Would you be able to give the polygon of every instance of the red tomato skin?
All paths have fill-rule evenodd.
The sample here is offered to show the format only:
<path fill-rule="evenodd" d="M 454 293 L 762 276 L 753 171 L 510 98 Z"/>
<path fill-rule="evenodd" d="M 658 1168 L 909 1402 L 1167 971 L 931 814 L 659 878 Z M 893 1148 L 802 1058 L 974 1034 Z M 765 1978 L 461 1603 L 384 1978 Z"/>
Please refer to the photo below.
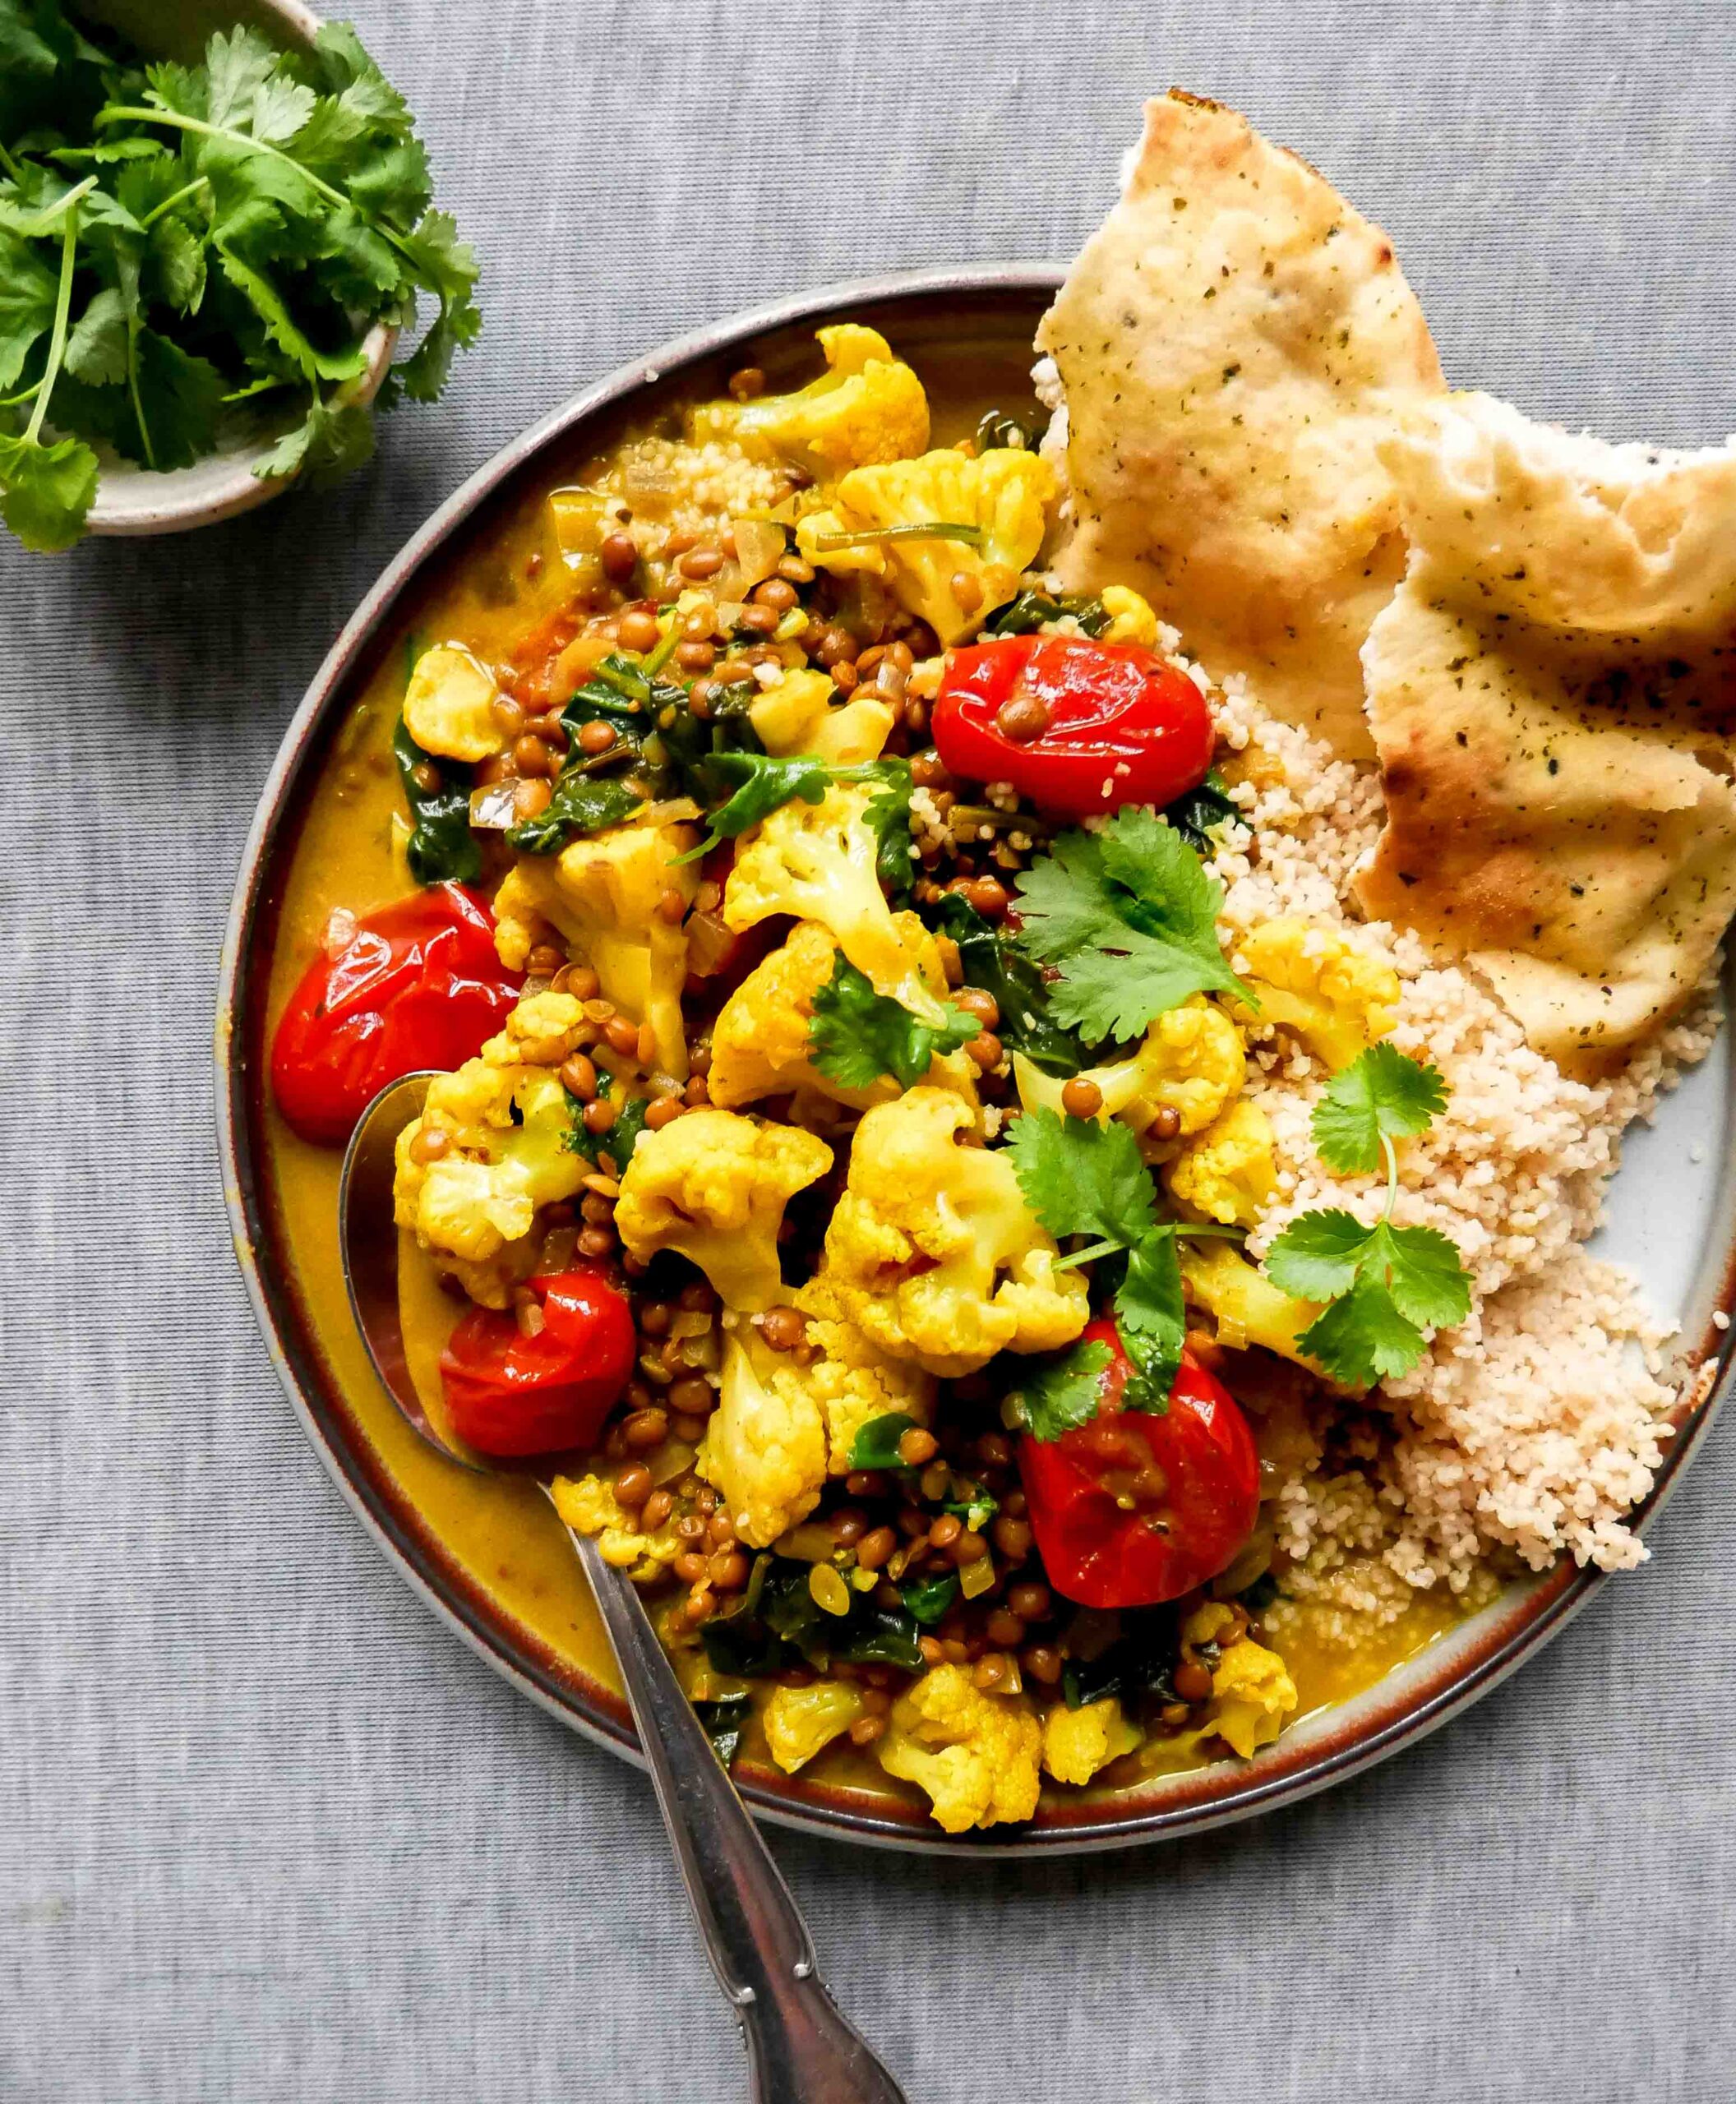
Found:
<path fill-rule="evenodd" d="M 270 1064 L 274 1095 L 284 1119 L 299 1136 L 318 1145 L 342 1146 L 368 1102 L 390 1082 L 419 1068 L 450 1069 L 463 1064 L 501 1028 L 517 998 L 523 975 L 506 970 L 495 952 L 493 917 L 485 900 L 464 885 L 447 883 L 429 887 L 358 919 L 355 935 L 335 959 L 317 957 L 296 987 L 277 1024 Z"/>
<path fill-rule="evenodd" d="M 950 653 L 930 722 L 939 757 L 949 773 L 972 780 L 1007 781 L 1046 815 L 1076 820 L 1133 804 L 1165 806 L 1203 780 L 1210 767 L 1215 735 L 1207 703 L 1190 680 L 1143 647 L 1063 637 L 1021 636 L 991 639 Z M 1049 707 L 1050 728 L 1027 743 L 1009 739 L 996 727 L 997 713 L 1014 695 L 1039 698 Z"/>
<path fill-rule="evenodd" d="M 583 1268 L 531 1280 L 542 1309 L 545 1325 L 534 1338 L 524 1336 L 511 1313 L 473 1308 L 456 1327 L 440 1363 L 442 1389 L 450 1427 L 470 1447 L 494 1456 L 517 1458 L 591 1446 L 630 1379 L 636 1358 L 636 1331 L 626 1297 L 598 1271 Z"/>
<path fill-rule="evenodd" d="M 1184 1355 L 1166 1416 L 1119 1410 L 1119 1399 L 1130 1370 L 1113 1322 L 1104 1318 L 1088 1325 L 1083 1336 L 1109 1345 L 1115 1356 L 1102 1378 L 1103 1400 L 1097 1419 L 1050 1442 L 1023 1437 L 1018 1458 L 1032 1531 L 1051 1586 L 1079 1605 L 1106 1609 L 1147 1606 L 1180 1597 L 1207 1581 L 1230 1564 L 1253 1530 L 1259 1505 L 1259 1459 L 1246 1418 L 1221 1382 Z M 1143 1444 L 1170 1484 L 1164 1506 L 1169 1532 L 1155 1532 L 1147 1515 L 1122 1509 L 1101 1482 L 1103 1464 L 1093 1456 L 1090 1434 L 1107 1420 Z"/>

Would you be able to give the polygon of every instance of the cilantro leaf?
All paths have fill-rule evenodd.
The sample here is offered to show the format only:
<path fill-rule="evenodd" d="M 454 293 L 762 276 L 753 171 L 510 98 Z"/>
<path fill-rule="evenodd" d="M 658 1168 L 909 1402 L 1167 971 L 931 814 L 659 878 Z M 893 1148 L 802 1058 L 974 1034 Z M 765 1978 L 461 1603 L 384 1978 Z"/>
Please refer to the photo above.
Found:
<path fill-rule="evenodd" d="M 723 839 L 735 837 L 796 797 L 815 806 L 824 800 L 834 772 L 824 761 L 810 757 L 775 758 L 760 752 L 727 751 L 712 755 L 706 764 L 712 777 L 737 785 L 732 794 L 710 815 L 707 837 L 682 860 L 699 860 Z"/>
<path fill-rule="evenodd" d="M 836 957 L 830 980 L 815 992 L 809 1038 L 812 1063 L 822 1073 L 847 1088 L 869 1089 L 884 1076 L 890 1076 L 904 1089 L 913 1087 L 926 1076 L 933 1058 L 951 1053 L 981 1032 L 980 1022 L 950 1004 L 946 1004 L 944 1025 L 926 1023 L 896 999 L 877 994 L 870 980 L 840 952 Z"/>
<path fill-rule="evenodd" d="M 1349 1292 L 1355 1282 L 1360 1259 L 1370 1232 L 1355 1216 L 1341 1207 L 1307 1211 L 1291 1221 L 1272 1243 L 1264 1261 L 1267 1273 L 1284 1292 L 1309 1301 L 1329 1301 Z"/>
<path fill-rule="evenodd" d="M 1154 1017 L 1202 991 L 1230 992 L 1257 1006 L 1225 961 L 1214 925 L 1222 893 L 1178 833 L 1143 808 L 1129 806 L 1096 832 L 1080 829 L 1060 834 L 1049 853 L 1018 876 L 1021 945 L 1036 958 L 1059 970 L 1049 994 L 1055 1015 L 1094 1042 L 1138 1037 Z"/>
<path fill-rule="evenodd" d="M 1385 1221 L 1378 1230 L 1374 1262 L 1385 1263 L 1387 1287 L 1395 1304 L 1414 1322 L 1434 1328 L 1448 1327 L 1463 1321 L 1471 1311 L 1470 1278 L 1462 1264 L 1457 1246 L 1443 1232 L 1424 1226 L 1397 1228 Z"/>
<path fill-rule="evenodd" d="M 603 830 L 621 821 L 644 803 L 644 796 L 618 777 L 595 777 L 577 766 L 569 766 L 560 777 L 550 801 L 536 817 L 521 820 L 506 830 L 507 844 L 521 851 L 538 855 L 555 854 L 573 837 Z"/>
<path fill-rule="evenodd" d="M 952 1571 L 905 1583 L 900 1589 L 904 1608 L 915 1622 L 926 1627 L 939 1623 L 958 1596 L 960 1587 L 957 1575 Z"/>
<path fill-rule="evenodd" d="M 1032 1363 L 1013 1393 L 1023 1428 L 1039 1441 L 1053 1441 L 1096 1416 L 1101 1400 L 1101 1377 L 1111 1363 L 1110 1346 L 1098 1340 L 1081 1340 L 1059 1355 Z"/>
<path fill-rule="evenodd" d="M 82 533 L 84 519 L 95 496 L 99 473 L 98 457 L 86 445 L 70 438 L 48 446 L 0 433 L 0 517 L 28 550 L 53 552 L 73 546 Z"/>
<path fill-rule="evenodd" d="M 272 478 L 302 474 L 313 487 L 322 487 L 366 463 L 374 452 L 374 424 L 365 407 L 334 397 L 321 398 L 316 391 L 302 422 L 287 432 L 252 470 L 257 478 Z"/>
<path fill-rule="evenodd" d="M 1438 1070 L 1407 1057 L 1387 1044 L 1378 1042 L 1331 1079 L 1314 1112 L 1312 1126 L 1316 1147 L 1327 1166 L 1341 1174 L 1374 1172 L 1381 1165 L 1383 1141 L 1421 1134 L 1444 1108 L 1447 1093 Z"/>
<path fill-rule="evenodd" d="M 39 339 L 48 335 L 53 325 L 58 284 L 57 275 L 27 242 L 0 227 L 0 392 L 9 392 L 21 377 L 27 357 Z"/>
<path fill-rule="evenodd" d="M 1062 1117 L 1052 1110 L 1037 1108 L 1015 1121 L 1008 1147 L 1023 1194 L 1043 1226 L 1057 1239 L 1082 1234 L 1130 1249 L 1151 1232 L 1154 1223 L 1154 1194 L 1151 1174 L 1140 1155 L 1137 1137 L 1128 1127 L 1115 1122 Z"/>
<path fill-rule="evenodd" d="M 1409 1371 L 1420 1358 L 1425 1345 L 1422 1331 L 1401 1313 L 1388 1293 L 1376 1282 L 1360 1277 L 1349 1293 L 1332 1303 L 1297 1340 L 1300 1347 L 1344 1385 L 1363 1389 L 1380 1378 L 1399 1376 Z"/>
<path fill-rule="evenodd" d="M 1127 1410 L 1165 1414 L 1180 1364 L 1185 1328 L 1183 1285 L 1175 1232 L 1161 1229 L 1145 1237 L 1129 1253 L 1124 1276 L 1113 1302 L 1120 1340 L 1133 1369 L 1124 1387 L 1120 1405 Z"/>
<path fill-rule="evenodd" d="M 1072 1077 L 1087 1064 L 1085 1051 L 1073 1035 L 1052 1020 L 1046 988 L 1040 970 L 960 894 L 944 893 L 930 913 L 932 925 L 957 944 L 966 985 L 990 994 L 1001 1013 L 997 1031 L 1007 1048 L 1022 1054 L 1044 1073 L 1063 1078 Z"/>
<path fill-rule="evenodd" d="M 1304 1213 L 1286 1227 L 1267 1252 L 1266 1271 L 1280 1289 L 1299 1298 L 1331 1303 L 1297 1341 L 1333 1377 L 1353 1387 L 1408 1372 L 1423 1354 L 1425 1330 L 1449 1327 L 1466 1318 L 1471 1306 L 1470 1280 L 1455 1243 L 1438 1230 L 1423 1227 L 1395 1228 L 1387 1217 L 1367 1229 L 1346 1211 L 1333 1209 Z"/>

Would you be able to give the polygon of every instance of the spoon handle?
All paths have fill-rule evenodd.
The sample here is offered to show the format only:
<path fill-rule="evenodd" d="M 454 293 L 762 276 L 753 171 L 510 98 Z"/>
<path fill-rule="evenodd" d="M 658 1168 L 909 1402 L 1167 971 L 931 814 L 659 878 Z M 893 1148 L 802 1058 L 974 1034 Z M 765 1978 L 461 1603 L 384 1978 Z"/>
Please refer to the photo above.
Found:
<path fill-rule="evenodd" d="M 609 1633 L 666 1825 L 713 1969 L 735 2010 L 747 2047 L 752 2104 L 906 2104 L 903 2093 L 835 2005 L 820 1978 L 811 1940 L 787 1885 L 680 1685 L 631 1580 L 604 1562 L 595 1541 L 570 1530 Z"/>

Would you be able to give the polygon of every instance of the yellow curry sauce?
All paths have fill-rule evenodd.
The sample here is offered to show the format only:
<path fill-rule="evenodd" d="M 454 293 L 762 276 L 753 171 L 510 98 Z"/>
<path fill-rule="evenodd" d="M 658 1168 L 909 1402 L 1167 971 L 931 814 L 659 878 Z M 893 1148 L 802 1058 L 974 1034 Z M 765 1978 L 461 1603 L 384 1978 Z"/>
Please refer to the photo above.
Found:
<path fill-rule="evenodd" d="M 313 1335 L 363 1430 L 401 1489 L 473 1583 L 562 1663 L 615 1687 L 612 1659 L 561 1528 L 538 1489 L 528 1480 L 477 1478 L 441 1460 L 407 1428 L 374 1378 L 349 1313 L 335 1246 L 339 1152 L 306 1144 L 268 1107 L 268 1176 Z M 526 630 L 563 603 L 571 588 L 550 528 L 547 495 L 570 475 L 533 492 L 408 619 L 337 737 L 293 854 L 272 967 L 268 1028 L 316 953 L 334 909 L 366 913 L 412 888 L 393 830 L 403 809 L 390 745 L 403 694 L 409 640 L 461 642 L 483 659 L 504 658 Z M 1458 1613 L 1445 1592 L 1417 1594 L 1413 1605 L 1352 1648 L 1318 1646 L 1298 1637 L 1273 1640 L 1295 1682 L 1301 1717 L 1364 1689 L 1452 1625 Z M 954 356 L 912 354 L 929 393 L 936 445 L 963 436 L 985 409 L 1027 399 L 1027 353 L 1013 347 L 986 358 L 978 342 Z M 403 1285 L 408 1343 L 423 1386 L 458 1310 L 415 1250 Z M 907 1799 L 916 1793 L 888 1779 L 870 1756 L 838 1742 L 809 1767 L 815 1779 Z M 1203 1765 L 1205 1754 L 1156 1740 L 1105 1770 L 1092 1794 L 1155 1774 Z M 765 1769 L 763 1741 L 751 1735 L 745 1757 Z"/>

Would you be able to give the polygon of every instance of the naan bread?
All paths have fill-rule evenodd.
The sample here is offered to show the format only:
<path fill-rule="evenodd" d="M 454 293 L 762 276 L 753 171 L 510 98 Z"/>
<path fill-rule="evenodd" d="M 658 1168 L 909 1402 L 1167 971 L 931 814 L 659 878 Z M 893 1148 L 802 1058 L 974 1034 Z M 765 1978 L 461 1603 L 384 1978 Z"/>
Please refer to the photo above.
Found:
<path fill-rule="evenodd" d="M 1263 141 L 1236 113 L 1177 92 L 1147 105 L 1145 135 L 1119 204 L 1082 253 L 1038 331 L 1038 348 L 1054 356 L 1065 392 L 1074 526 L 1056 561 L 1069 588 L 1130 584 L 1182 632 L 1184 647 L 1217 677 L 1240 671 L 1269 711 L 1323 733 L 1342 755 L 1369 755 L 1358 650 L 1404 571 L 1396 496 L 1378 448 L 1400 415 L 1444 385 L 1427 326 L 1385 237 L 1301 159 Z"/>
<path fill-rule="evenodd" d="M 1482 969 L 1536 1047 L 1582 1073 L 1599 1072 L 1686 1000 L 1706 971 L 1736 906 L 1736 808 L 1731 734 L 1736 727 L 1736 446 L 1673 454 L 1568 436 L 1484 395 L 1469 395 L 1437 404 L 1382 450 L 1401 493 L 1411 555 L 1403 586 L 1374 625 L 1364 653 L 1370 720 L 1383 766 L 1388 820 L 1372 865 L 1356 884 L 1362 906 Z"/>

